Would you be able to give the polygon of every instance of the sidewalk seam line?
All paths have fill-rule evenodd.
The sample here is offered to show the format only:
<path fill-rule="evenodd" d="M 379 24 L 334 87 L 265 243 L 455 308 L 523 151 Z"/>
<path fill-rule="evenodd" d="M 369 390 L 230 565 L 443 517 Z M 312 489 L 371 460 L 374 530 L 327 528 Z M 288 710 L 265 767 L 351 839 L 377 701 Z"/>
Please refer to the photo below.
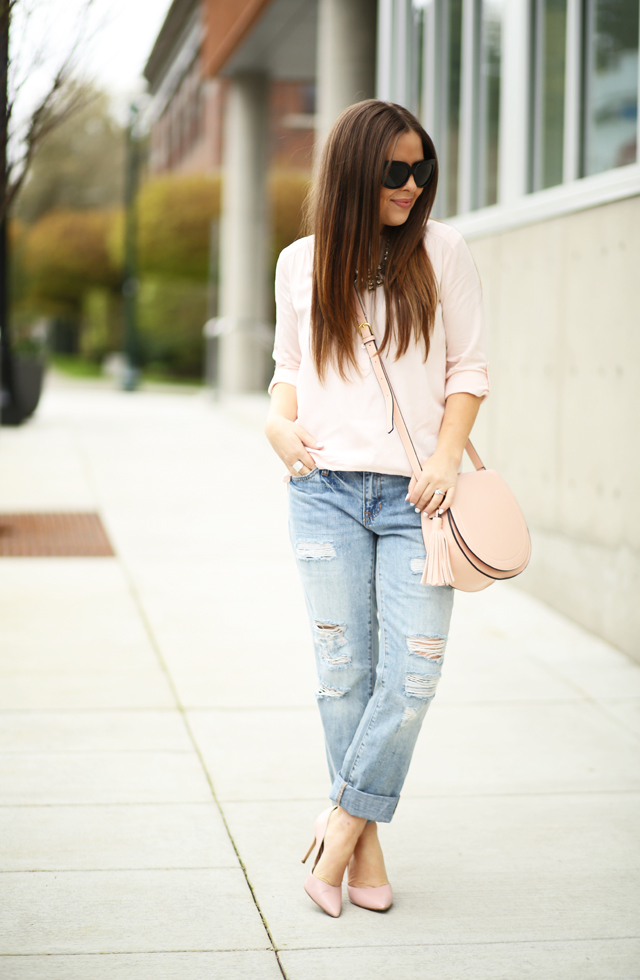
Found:
<path fill-rule="evenodd" d="M 221 953 L 269 953 L 273 951 L 267 947 L 257 947 L 249 949 L 233 947 L 220 949 L 210 948 L 156 950 L 112 951 L 91 951 L 79 952 L 69 951 L 65 952 L 15 953 L 0 953 L 0 959 L 12 957 L 17 958 L 89 956 L 147 956 L 170 955 L 188 953 L 210 953 L 214 954 Z"/>
<path fill-rule="evenodd" d="M 0 868 L 0 875 L 7 874 L 87 874 L 135 873 L 139 872 L 146 873 L 165 872 L 222 871 L 238 871 L 237 866 L 223 865 L 172 866 L 148 865 L 150 866 L 122 867 L 75 868 L 71 867 L 47 868 Z"/>
<path fill-rule="evenodd" d="M 380 949 L 385 950 L 408 949 L 426 949 L 434 947 L 489 946 L 537 945 L 560 944 L 572 944 L 602 942 L 617 942 L 624 941 L 635 942 L 640 940 L 640 935 L 617 936 L 586 938 L 488 940 L 472 940 L 456 942 L 439 941 L 428 943 L 404 943 L 391 945 L 378 945 L 374 944 L 342 946 L 300 946 L 284 948 L 280 952 L 289 953 L 315 951 L 331 951 L 346 949 Z"/>
<path fill-rule="evenodd" d="M 245 865 L 240 855 L 238 848 L 231 832 L 200 749 L 190 725 L 186 711 L 183 705 L 148 618 L 132 574 L 121 555 L 116 552 L 116 556 L 122 569 L 133 599 L 138 611 L 161 668 L 166 678 L 173 695 L 178 710 L 182 717 L 185 727 L 201 765 L 230 842 L 232 846 L 268 938 L 283 980 L 288 980 L 280 959 L 277 947 L 259 903 Z"/>

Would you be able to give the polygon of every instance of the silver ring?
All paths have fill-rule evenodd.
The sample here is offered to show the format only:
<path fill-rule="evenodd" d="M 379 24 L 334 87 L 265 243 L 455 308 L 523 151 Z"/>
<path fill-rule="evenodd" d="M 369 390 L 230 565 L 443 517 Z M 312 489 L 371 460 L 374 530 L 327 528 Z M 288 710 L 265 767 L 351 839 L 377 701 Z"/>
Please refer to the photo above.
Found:
<path fill-rule="evenodd" d="M 303 469 L 304 465 L 301 461 L 298 460 L 292 464 L 292 469 L 297 473 L 298 473 Z"/>
<path fill-rule="evenodd" d="M 433 494 L 433 496 L 437 495 L 441 495 L 445 496 L 446 494 L 445 492 L 440 489 L 436 489 Z"/>

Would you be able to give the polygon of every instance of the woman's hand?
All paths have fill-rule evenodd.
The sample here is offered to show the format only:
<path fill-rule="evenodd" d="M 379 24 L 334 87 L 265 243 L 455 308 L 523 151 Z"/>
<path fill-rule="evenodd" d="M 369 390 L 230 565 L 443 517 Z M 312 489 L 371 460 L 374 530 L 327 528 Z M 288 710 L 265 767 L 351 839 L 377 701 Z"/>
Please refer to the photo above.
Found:
<path fill-rule="evenodd" d="M 407 499 L 420 511 L 426 511 L 430 517 L 438 510 L 447 510 L 453 502 L 458 474 L 459 459 L 455 456 L 448 455 L 441 451 L 437 451 L 422 464 L 422 474 L 417 482 L 415 476 L 411 478 Z M 445 494 L 435 494 L 436 490 L 441 490 Z"/>
<path fill-rule="evenodd" d="M 276 453 L 283 461 L 292 475 L 304 475 L 316 467 L 315 461 L 307 451 L 306 446 L 320 450 L 324 446 L 318 442 L 300 425 L 295 420 L 297 416 L 297 391 L 295 386 L 284 382 L 279 382 L 274 385 L 271 396 L 271 405 L 264 429 L 266 435 Z M 293 469 L 293 463 L 302 462 L 302 468 Z"/>
<path fill-rule="evenodd" d="M 316 449 L 323 448 L 301 425 L 277 414 L 270 414 L 265 425 L 265 433 L 274 450 L 283 461 L 292 475 L 297 476 L 304 475 L 312 470 L 317 465 L 305 447 L 309 447 Z M 303 465 L 302 469 L 295 470 L 292 465 L 299 460 Z"/>
<path fill-rule="evenodd" d="M 453 503 L 462 454 L 472 428 L 482 399 L 466 392 L 457 392 L 448 396 L 436 450 L 422 465 L 422 473 L 418 481 L 412 476 L 407 497 L 419 512 L 425 512 L 431 517 L 438 510 L 446 511 Z M 443 494 L 435 494 L 436 490 L 442 490 Z"/>

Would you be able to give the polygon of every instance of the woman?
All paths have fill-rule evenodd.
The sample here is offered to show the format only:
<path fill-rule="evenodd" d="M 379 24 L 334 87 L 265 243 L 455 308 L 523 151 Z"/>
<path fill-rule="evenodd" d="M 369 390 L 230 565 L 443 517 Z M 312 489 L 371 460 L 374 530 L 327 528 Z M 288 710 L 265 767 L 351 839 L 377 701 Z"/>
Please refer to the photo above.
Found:
<path fill-rule="evenodd" d="M 400 106 L 369 99 L 345 110 L 334 125 L 324 148 L 311 206 L 315 235 L 297 241 L 281 252 L 276 273 L 277 324 L 267 437 L 289 471 L 290 533 L 305 594 L 315 648 L 319 681 L 316 695 L 323 723 L 334 805 L 316 820 L 317 855 L 304 887 L 312 899 L 332 916 L 340 915 L 343 875 L 348 866 L 349 897 L 354 904 L 380 911 L 391 906 L 392 895 L 377 834 L 377 822 L 392 820 L 420 728 L 440 677 L 453 599 L 452 587 L 420 585 L 425 556 L 420 514 L 446 510 L 453 500 L 463 449 L 488 386 L 480 286 L 475 266 L 459 233 L 429 218 L 438 184 L 435 146 L 416 118 Z M 419 481 L 414 478 L 397 432 L 388 433 L 384 399 L 358 331 L 365 310 L 423 468 Z"/>

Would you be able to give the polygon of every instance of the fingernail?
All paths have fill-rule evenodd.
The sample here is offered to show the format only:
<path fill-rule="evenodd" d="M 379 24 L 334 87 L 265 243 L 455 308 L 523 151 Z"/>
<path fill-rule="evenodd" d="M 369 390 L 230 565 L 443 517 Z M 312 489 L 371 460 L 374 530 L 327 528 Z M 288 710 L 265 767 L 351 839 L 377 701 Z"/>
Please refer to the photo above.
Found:
<path fill-rule="evenodd" d="M 405 502 L 408 501 L 409 501 L 409 494 L 407 494 L 405 498 Z"/>
<path fill-rule="evenodd" d="M 316 443 L 316 448 L 322 449 L 323 447 L 324 449 L 324 444 L 318 443 Z"/>
<path fill-rule="evenodd" d="M 416 507 L 415 510 L 415 512 L 419 514 L 421 512 L 420 509 L 421 508 Z"/>

